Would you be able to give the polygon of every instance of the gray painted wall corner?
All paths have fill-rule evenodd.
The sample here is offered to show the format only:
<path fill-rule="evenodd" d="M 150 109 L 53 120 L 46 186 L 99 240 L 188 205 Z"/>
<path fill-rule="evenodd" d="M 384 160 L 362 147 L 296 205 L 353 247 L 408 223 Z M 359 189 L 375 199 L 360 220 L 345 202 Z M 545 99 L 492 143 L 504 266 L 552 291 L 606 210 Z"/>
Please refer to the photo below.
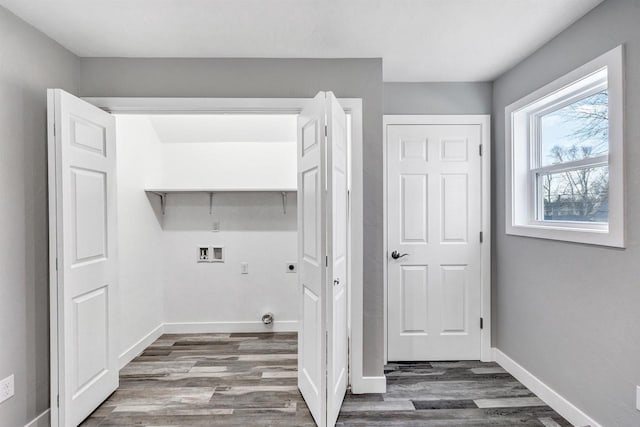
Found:
<path fill-rule="evenodd" d="M 16 395 L 0 405 L 0 426 L 22 426 L 34 420 L 49 407 L 49 356 L 48 241 L 46 88 L 60 87 L 73 93 L 77 91 L 79 61 L 77 57 L 0 6 L 0 129 L 0 191 L 2 198 L 0 218 L 0 269 L 2 276 L 0 303 L 2 318 L 0 325 L 0 379 L 14 373 Z"/>
<path fill-rule="evenodd" d="M 495 185 L 494 190 L 494 286 L 493 293 L 495 345 L 552 388 L 603 425 L 620 426 L 640 426 L 640 411 L 635 409 L 636 385 L 640 385 L 640 327 L 640 287 L 637 282 L 640 275 L 640 226 L 634 219 L 640 211 L 640 196 L 636 190 L 640 183 L 640 121 L 633 118 L 640 116 L 640 3 L 636 0 L 606 0 L 539 50 L 499 78 L 494 84 L 493 100 Z M 505 106 L 620 44 L 625 44 L 626 99 L 625 148 L 626 183 L 627 235 L 626 250 L 505 235 L 504 177 L 505 169 Z"/>

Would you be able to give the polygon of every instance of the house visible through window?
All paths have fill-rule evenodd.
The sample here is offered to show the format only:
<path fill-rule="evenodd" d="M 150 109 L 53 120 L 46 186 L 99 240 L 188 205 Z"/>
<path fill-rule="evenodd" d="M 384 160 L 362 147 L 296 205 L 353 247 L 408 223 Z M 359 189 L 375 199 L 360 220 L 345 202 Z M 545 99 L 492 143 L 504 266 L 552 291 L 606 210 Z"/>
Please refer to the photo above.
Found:
<path fill-rule="evenodd" d="M 507 233 L 512 234 L 615 246 L 623 246 L 622 117 L 622 48 L 619 47 L 513 104 L 506 109 L 507 127 Z"/>
<path fill-rule="evenodd" d="M 605 89 L 596 93 L 574 101 L 570 104 L 535 117 L 540 132 L 538 141 L 540 152 L 538 167 L 534 169 L 539 211 L 536 219 L 546 221 L 583 221 L 608 223 L 608 93 Z"/>

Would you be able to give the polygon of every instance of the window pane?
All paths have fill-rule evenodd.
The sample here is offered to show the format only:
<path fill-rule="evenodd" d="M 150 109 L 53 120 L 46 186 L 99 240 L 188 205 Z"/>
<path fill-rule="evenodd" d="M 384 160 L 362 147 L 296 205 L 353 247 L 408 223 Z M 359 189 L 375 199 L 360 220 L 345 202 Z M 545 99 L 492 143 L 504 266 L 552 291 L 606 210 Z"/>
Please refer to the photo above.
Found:
<path fill-rule="evenodd" d="M 572 170 L 564 172 L 538 175 L 538 194 L 542 204 L 542 210 L 543 220 L 550 221 L 608 222 L 608 166 L 604 165 Z"/>
<path fill-rule="evenodd" d="M 608 153 L 608 92 L 605 90 L 580 100 L 574 103 L 540 117 L 541 143 L 542 143 L 541 164 L 543 166 L 592 157 Z"/>

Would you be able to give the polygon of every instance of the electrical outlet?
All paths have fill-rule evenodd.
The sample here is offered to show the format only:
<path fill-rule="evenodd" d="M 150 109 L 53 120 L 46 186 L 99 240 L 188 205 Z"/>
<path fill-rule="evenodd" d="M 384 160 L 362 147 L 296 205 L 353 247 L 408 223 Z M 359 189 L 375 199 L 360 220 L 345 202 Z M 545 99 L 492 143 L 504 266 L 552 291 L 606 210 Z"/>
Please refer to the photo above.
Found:
<path fill-rule="evenodd" d="M 636 389 L 636 409 L 640 411 L 640 386 L 637 386 Z"/>
<path fill-rule="evenodd" d="M 241 262 L 240 265 L 241 274 L 248 274 L 249 272 L 248 262 Z"/>
<path fill-rule="evenodd" d="M 297 271 L 297 263 L 287 263 L 286 266 L 286 273 L 296 273 Z"/>
<path fill-rule="evenodd" d="M 10 376 L 0 381 L 0 403 L 10 398 L 14 395 L 14 375 L 10 375 Z"/>

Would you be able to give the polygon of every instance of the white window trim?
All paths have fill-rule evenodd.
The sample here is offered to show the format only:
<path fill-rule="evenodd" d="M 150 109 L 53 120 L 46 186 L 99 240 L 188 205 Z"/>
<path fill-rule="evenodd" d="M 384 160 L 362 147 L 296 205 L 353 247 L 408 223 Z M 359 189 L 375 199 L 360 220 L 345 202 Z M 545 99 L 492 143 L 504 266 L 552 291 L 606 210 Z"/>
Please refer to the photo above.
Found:
<path fill-rule="evenodd" d="M 618 46 L 597 58 L 513 103 L 505 108 L 505 184 L 506 234 L 616 247 L 625 247 L 624 168 L 623 151 L 624 105 L 623 46 Z M 554 102 L 554 109 L 563 104 L 575 99 L 575 91 L 567 88 L 579 81 L 583 89 L 581 96 L 600 87 L 597 81 L 597 73 L 607 67 L 607 85 L 609 101 L 609 220 L 608 225 L 600 223 L 560 222 L 536 221 L 532 213 L 535 209 L 533 202 L 531 175 L 531 150 L 529 142 L 530 134 L 530 118 L 532 114 L 539 114 L 549 108 L 549 101 Z M 537 170 L 574 167 L 580 164 L 604 163 L 606 155 L 559 165 L 541 167 Z M 545 106 L 536 108 L 537 103 Z"/>

